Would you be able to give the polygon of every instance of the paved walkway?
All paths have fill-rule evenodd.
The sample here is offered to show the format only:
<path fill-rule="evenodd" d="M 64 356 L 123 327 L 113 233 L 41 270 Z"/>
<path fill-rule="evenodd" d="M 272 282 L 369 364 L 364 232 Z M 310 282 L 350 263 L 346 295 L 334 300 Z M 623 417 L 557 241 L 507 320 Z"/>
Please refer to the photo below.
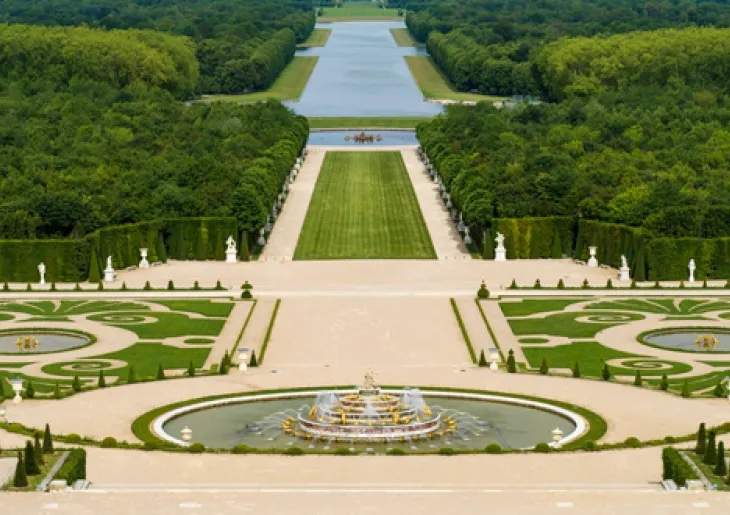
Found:
<path fill-rule="evenodd" d="M 477 361 L 483 349 L 486 358 L 489 359 L 489 349 L 497 347 L 496 346 L 491 336 L 475 302 L 473 297 L 460 297 L 455 299 L 456 303 L 475 352 Z"/>
<path fill-rule="evenodd" d="M 220 334 L 215 340 L 214 344 L 203 367 L 208 370 L 214 364 L 219 365 L 226 351 L 231 353 L 250 310 L 253 309 L 253 302 L 236 302 Z"/>
<path fill-rule="evenodd" d="M 320 149 L 310 148 L 301 169 L 294 182 L 290 187 L 289 194 L 280 214 L 275 223 L 264 250 L 259 259 L 264 262 L 274 260 L 282 261 L 291 260 L 294 254 L 299 237 L 326 152 Z"/>
<path fill-rule="evenodd" d="M 418 158 L 415 149 L 401 150 L 402 157 L 413 186 L 427 227 L 438 258 L 442 260 L 448 259 L 465 260 L 471 259 L 456 228 L 447 211 L 440 199 L 437 185 L 432 181 L 426 172 L 425 167 Z"/>
<path fill-rule="evenodd" d="M 506 360 L 506 358 L 510 350 L 514 350 L 515 360 L 519 363 L 524 363 L 527 361 L 517 338 L 513 333 L 499 306 L 499 302 L 489 300 L 487 301 L 481 301 L 481 306 L 487 318 L 494 333 L 500 348 Z"/>

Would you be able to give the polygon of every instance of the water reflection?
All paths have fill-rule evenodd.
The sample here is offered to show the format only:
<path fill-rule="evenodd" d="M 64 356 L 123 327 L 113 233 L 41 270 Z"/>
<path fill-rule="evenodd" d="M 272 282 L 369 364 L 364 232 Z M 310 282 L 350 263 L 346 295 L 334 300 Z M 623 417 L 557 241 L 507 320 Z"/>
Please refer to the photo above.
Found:
<path fill-rule="evenodd" d="M 443 106 L 425 101 L 406 64 L 404 55 L 424 55 L 425 51 L 418 48 L 397 46 L 390 32 L 390 28 L 404 28 L 403 22 L 342 22 L 318 25 L 318 27 L 331 29 L 332 33 L 325 47 L 317 47 L 298 51 L 296 55 L 319 55 L 319 60 L 299 101 L 286 103 L 298 113 L 308 116 L 425 116 L 439 114 Z"/>

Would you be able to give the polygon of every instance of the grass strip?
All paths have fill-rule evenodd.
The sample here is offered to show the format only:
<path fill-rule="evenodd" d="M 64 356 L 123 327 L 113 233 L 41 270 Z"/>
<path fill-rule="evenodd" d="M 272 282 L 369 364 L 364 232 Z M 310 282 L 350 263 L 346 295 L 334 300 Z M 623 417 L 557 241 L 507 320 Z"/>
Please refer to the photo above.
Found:
<path fill-rule="evenodd" d="M 506 363 L 506 358 L 500 346 L 492 327 L 487 318 L 484 312 L 479 299 L 475 298 L 474 300 L 477 306 L 483 321 L 492 340 L 498 351 L 502 361 Z"/>
<path fill-rule="evenodd" d="M 274 308 L 272 312 L 271 318 L 268 325 L 264 340 L 261 347 L 260 354 L 258 361 L 259 366 L 263 364 L 268 346 L 271 337 L 278 312 L 281 303 L 281 299 L 277 299 L 275 303 Z"/>
<path fill-rule="evenodd" d="M 298 46 L 303 48 L 314 47 L 321 47 L 325 46 L 331 34 L 332 30 L 330 29 L 318 29 L 313 30 L 305 41 Z"/>
<path fill-rule="evenodd" d="M 265 91 L 241 94 L 221 95 L 208 95 L 201 98 L 202 102 L 224 101 L 244 104 L 265 101 L 271 99 L 282 101 L 299 99 L 318 60 L 318 56 L 296 56 L 284 69 L 271 87 Z"/>
<path fill-rule="evenodd" d="M 467 331 L 459 310 L 457 306 L 456 302 L 454 298 L 450 298 L 450 303 L 456 319 L 460 329 L 461 333 L 469 354 L 472 363 L 476 364 L 477 360 L 475 352 L 470 338 Z"/>
<path fill-rule="evenodd" d="M 413 47 L 417 46 L 417 42 L 411 35 L 407 28 L 391 28 L 390 31 L 392 36 L 396 43 L 400 47 Z"/>
<path fill-rule="evenodd" d="M 406 61 L 411 72 L 422 93 L 427 99 L 436 100 L 448 100 L 458 102 L 477 102 L 482 101 L 493 102 L 499 100 L 500 97 L 469 93 L 456 91 L 453 87 L 437 68 L 429 56 L 405 56 Z"/>
<path fill-rule="evenodd" d="M 255 299 L 252 304 L 251 308 L 248 313 L 243 325 L 238 335 L 235 343 L 232 349 L 231 353 L 231 357 L 234 356 L 242 340 L 246 330 L 253 315 L 255 309 L 259 300 Z"/>
<path fill-rule="evenodd" d="M 312 117 L 308 118 L 310 128 L 315 129 L 383 129 L 387 128 L 392 129 L 415 129 L 418 124 L 424 122 L 429 121 L 431 117 L 367 117 Z"/>

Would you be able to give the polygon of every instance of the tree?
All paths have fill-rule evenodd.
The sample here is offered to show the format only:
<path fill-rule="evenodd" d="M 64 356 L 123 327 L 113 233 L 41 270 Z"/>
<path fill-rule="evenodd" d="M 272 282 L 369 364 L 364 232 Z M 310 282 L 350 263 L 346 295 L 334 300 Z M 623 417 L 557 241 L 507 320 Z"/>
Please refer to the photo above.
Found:
<path fill-rule="evenodd" d="M 724 477 L 728 472 L 727 465 L 725 457 L 725 451 L 724 442 L 720 441 L 718 444 L 716 462 L 715 466 L 713 470 L 714 474 L 720 477 Z"/>
<path fill-rule="evenodd" d="M 228 352 L 228 350 L 226 350 L 224 355 L 221 359 L 221 361 L 219 367 L 219 372 L 222 376 L 228 373 L 230 364 L 230 360 Z"/>
<path fill-rule="evenodd" d="M 25 446 L 24 455 L 25 471 L 27 475 L 35 475 L 40 473 L 40 468 L 37 460 L 35 454 L 35 450 L 33 444 L 30 440 L 27 440 Z"/>
<path fill-rule="evenodd" d="M 541 362 L 540 368 L 539 370 L 541 375 L 547 375 L 549 372 L 548 362 L 547 362 L 546 358 L 543 358 Z"/>
<path fill-rule="evenodd" d="M 710 430 L 708 433 L 707 444 L 703 458 L 703 463 L 710 465 L 714 465 L 717 459 L 716 436 L 715 431 Z"/>
<path fill-rule="evenodd" d="M 161 363 L 157 365 L 159 366 L 158 367 L 156 375 L 156 379 L 159 380 L 163 380 L 166 378 L 164 368 Z"/>
<path fill-rule="evenodd" d="M 510 349 L 508 353 L 507 365 L 507 369 L 508 373 L 516 373 L 517 371 L 516 361 L 514 355 L 514 350 Z"/>
<path fill-rule="evenodd" d="M 490 295 L 489 291 L 486 286 L 484 282 L 483 280 L 477 292 L 477 298 L 480 299 L 488 299 Z"/>
<path fill-rule="evenodd" d="M 73 391 L 77 392 L 81 392 L 82 386 L 80 379 L 78 375 L 75 375 L 72 382 L 72 387 Z"/>
<path fill-rule="evenodd" d="M 60 399 L 62 398 L 62 394 L 60 386 L 58 382 L 56 382 L 54 386 L 54 388 L 53 397 L 56 399 Z"/>
<path fill-rule="evenodd" d="M 660 389 L 664 391 L 667 391 L 669 387 L 669 383 L 668 378 L 666 374 L 662 374 L 660 382 Z"/>
<path fill-rule="evenodd" d="M 706 427 L 704 422 L 700 423 L 697 434 L 695 452 L 698 455 L 703 456 L 705 452 L 706 448 L 706 438 L 707 440 L 706 431 Z"/>
<path fill-rule="evenodd" d="M 28 399 L 33 399 L 35 396 L 35 391 L 34 386 L 32 381 L 28 381 L 28 383 L 26 389 L 25 394 Z"/>
<path fill-rule="evenodd" d="M 249 367 L 251 367 L 253 368 L 258 366 L 255 350 L 252 350 L 252 351 L 249 363 Z"/>
<path fill-rule="evenodd" d="M 102 368 L 99 372 L 97 387 L 102 388 L 106 387 L 106 383 L 103 369 Z"/>
<path fill-rule="evenodd" d="M 136 378 L 136 374 L 135 369 L 133 365 L 130 365 L 128 369 L 127 380 L 127 384 L 131 384 L 136 383 L 137 379 Z"/>
<path fill-rule="evenodd" d="M 34 455 L 36 460 L 39 465 L 43 465 L 44 461 L 41 444 L 39 437 L 39 433 L 37 431 L 34 435 Z"/>
<path fill-rule="evenodd" d="M 685 380 L 682 385 L 681 395 L 683 398 L 687 398 L 691 397 L 691 392 L 689 386 L 689 384 L 687 380 Z"/>
<path fill-rule="evenodd" d="M 50 424 L 46 424 L 44 431 L 42 449 L 44 453 L 48 454 L 53 452 L 53 444 L 51 432 L 49 425 Z"/>
<path fill-rule="evenodd" d="M 27 487 L 28 483 L 25 463 L 24 462 L 23 454 L 19 451 L 17 456 L 17 460 L 15 472 L 13 482 L 13 486 L 19 488 Z"/>
<path fill-rule="evenodd" d="M 488 363 L 486 359 L 484 350 L 482 349 L 480 353 L 478 364 L 479 367 L 484 367 L 488 366 Z"/>
<path fill-rule="evenodd" d="M 579 365 L 580 364 L 576 361 L 572 369 L 572 377 L 575 378 L 579 378 L 581 377 L 581 373 Z"/>
<path fill-rule="evenodd" d="M 670 455 L 670 448 L 666 447 L 662 451 L 662 460 L 663 468 L 662 479 L 666 480 L 673 479 L 674 475 L 673 468 L 673 464 Z"/>
<path fill-rule="evenodd" d="M 643 382 L 642 379 L 641 373 L 638 369 L 635 373 L 634 382 L 634 386 L 638 386 L 641 387 Z"/>
<path fill-rule="evenodd" d="M 565 284 L 563 279 L 562 278 L 558 281 L 557 285 L 557 289 L 565 289 Z"/>
<path fill-rule="evenodd" d="M 719 398 L 723 398 L 727 396 L 727 390 L 723 382 L 724 377 L 722 381 L 721 379 L 716 385 L 713 390 L 713 394 L 714 396 Z"/>
<path fill-rule="evenodd" d="M 196 372 L 192 361 L 190 361 L 187 370 L 187 375 L 190 377 L 194 377 Z"/>
<path fill-rule="evenodd" d="M 607 363 L 604 363 L 602 371 L 602 376 L 603 380 L 608 381 L 611 379 L 611 373 Z"/>

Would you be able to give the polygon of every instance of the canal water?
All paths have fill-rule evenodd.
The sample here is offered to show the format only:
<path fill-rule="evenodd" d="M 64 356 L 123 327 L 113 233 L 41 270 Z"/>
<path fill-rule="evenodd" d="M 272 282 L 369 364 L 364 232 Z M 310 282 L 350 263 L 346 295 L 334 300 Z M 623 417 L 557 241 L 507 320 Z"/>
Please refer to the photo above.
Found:
<path fill-rule="evenodd" d="M 286 103 L 298 113 L 307 116 L 431 116 L 442 112 L 442 105 L 425 101 L 403 57 L 409 55 L 426 55 L 425 50 L 412 47 L 398 47 L 390 32 L 390 28 L 405 28 L 403 22 L 340 22 L 328 24 L 318 24 L 318 28 L 332 29 L 327 45 L 298 51 L 297 55 L 318 55 L 319 59 L 300 100 Z"/>

